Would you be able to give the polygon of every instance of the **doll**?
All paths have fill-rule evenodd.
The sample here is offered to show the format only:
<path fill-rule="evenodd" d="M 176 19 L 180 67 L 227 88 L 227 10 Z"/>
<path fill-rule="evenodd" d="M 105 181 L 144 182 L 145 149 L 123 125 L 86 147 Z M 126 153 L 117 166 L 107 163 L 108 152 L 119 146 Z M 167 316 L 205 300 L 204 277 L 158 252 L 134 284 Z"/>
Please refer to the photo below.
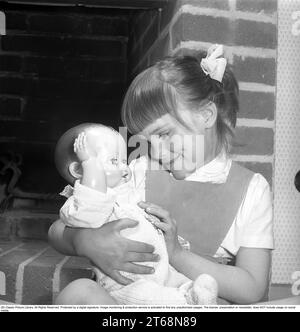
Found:
<path fill-rule="evenodd" d="M 55 155 L 56 165 L 59 172 L 73 187 L 67 186 L 62 194 L 68 198 L 60 212 L 60 217 L 67 227 L 86 228 L 98 228 L 110 221 L 127 218 L 138 221 L 138 225 L 133 228 L 122 230 L 121 235 L 131 240 L 147 243 L 155 247 L 155 252 L 161 259 L 157 262 L 150 262 L 145 264 L 153 268 L 153 274 L 143 275 L 121 272 L 126 277 L 134 281 L 129 285 L 123 286 L 101 272 L 98 268 L 94 267 L 99 287 L 103 287 L 118 304 L 125 305 L 208 305 L 217 303 L 217 283 L 213 278 L 207 275 L 200 275 L 194 282 L 174 269 L 169 263 L 168 254 L 163 233 L 154 226 L 149 215 L 137 205 L 141 200 L 134 186 L 134 176 L 127 162 L 127 150 L 125 142 L 121 135 L 111 128 L 97 124 L 83 124 L 71 129 L 64 134 L 58 142 Z"/>

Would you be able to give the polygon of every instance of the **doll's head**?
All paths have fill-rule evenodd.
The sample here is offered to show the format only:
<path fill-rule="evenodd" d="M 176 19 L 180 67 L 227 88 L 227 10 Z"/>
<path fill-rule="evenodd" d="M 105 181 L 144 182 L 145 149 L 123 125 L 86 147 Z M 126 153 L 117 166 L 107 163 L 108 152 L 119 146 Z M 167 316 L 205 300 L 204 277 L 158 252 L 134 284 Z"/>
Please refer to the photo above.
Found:
<path fill-rule="evenodd" d="M 69 129 L 59 140 L 56 146 L 55 153 L 55 162 L 57 169 L 62 177 L 70 183 L 73 184 L 78 179 L 82 178 L 82 168 L 80 163 L 74 150 L 74 142 L 80 133 L 85 133 L 87 145 L 92 157 L 97 159 L 97 162 L 101 162 L 104 168 L 106 174 L 107 186 L 113 188 L 124 183 L 129 181 L 131 177 L 131 173 L 127 163 L 127 151 L 125 141 L 119 133 L 113 129 L 99 124 L 85 123 Z"/>

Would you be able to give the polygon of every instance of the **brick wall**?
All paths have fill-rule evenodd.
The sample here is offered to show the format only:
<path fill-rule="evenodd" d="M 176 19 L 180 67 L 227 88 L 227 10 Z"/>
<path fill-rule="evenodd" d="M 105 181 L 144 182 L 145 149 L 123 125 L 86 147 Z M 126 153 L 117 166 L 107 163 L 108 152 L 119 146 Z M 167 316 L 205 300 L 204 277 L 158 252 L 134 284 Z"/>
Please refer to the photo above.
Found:
<path fill-rule="evenodd" d="M 235 160 L 239 161 L 247 167 L 264 175 L 271 184 L 272 183 L 274 154 L 274 125 L 275 103 L 277 28 L 277 0 L 179 0 L 174 2 L 160 13 L 156 13 L 148 25 L 147 31 L 141 36 L 140 51 L 136 45 L 135 63 L 131 71 L 135 74 L 147 66 L 166 55 L 181 54 L 192 54 L 202 51 L 206 51 L 213 43 L 223 43 L 226 47 L 226 55 L 233 67 L 240 84 L 241 94 L 240 98 L 241 106 L 236 133 L 236 145 L 232 151 Z M 155 29 L 159 15 L 170 18 L 165 20 L 163 25 L 159 25 L 160 29 Z M 155 35 L 156 39 L 153 43 L 151 41 Z M 140 21 L 145 20 L 142 15 Z M 147 34 L 152 31 L 152 36 Z M 150 28 L 152 23 L 154 29 Z M 144 43 L 148 47 L 143 47 Z"/>
<path fill-rule="evenodd" d="M 22 175 L 18 185 L 20 190 L 32 193 L 54 193 L 65 184 L 57 174 L 53 162 L 53 153 L 55 142 L 64 131 L 74 125 L 84 122 L 99 122 L 116 127 L 120 126 L 120 106 L 127 78 L 128 11 L 119 10 L 37 6 L 7 5 L 0 9 L 5 12 L 7 23 L 7 36 L 0 37 L 0 153 L 10 150 L 23 155 Z"/>

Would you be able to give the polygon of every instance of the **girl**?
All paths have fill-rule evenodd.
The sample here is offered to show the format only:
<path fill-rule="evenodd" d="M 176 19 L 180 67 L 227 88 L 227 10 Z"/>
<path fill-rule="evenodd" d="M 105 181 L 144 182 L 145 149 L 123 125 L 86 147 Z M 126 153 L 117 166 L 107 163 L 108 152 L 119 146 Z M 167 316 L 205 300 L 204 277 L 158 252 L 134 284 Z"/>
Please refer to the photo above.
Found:
<path fill-rule="evenodd" d="M 171 266 L 194 281 L 199 274 L 207 273 L 216 279 L 219 287 L 219 296 L 232 303 L 243 304 L 255 303 L 263 299 L 268 289 L 271 263 L 271 252 L 274 248 L 272 205 L 269 183 L 259 174 L 255 174 L 235 164 L 229 157 L 230 144 L 236 122 L 238 107 L 238 85 L 224 58 L 220 57 L 223 51 L 223 47 L 217 46 L 210 49 L 206 58 L 199 59 L 189 56 L 169 58 L 159 62 L 139 75 L 131 85 L 125 98 L 122 113 L 124 123 L 132 133 L 141 133 L 151 144 L 151 159 L 158 161 L 166 171 L 157 174 L 158 181 L 171 188 L 172 198 L 176 200 L 182 192 L 178 187 L 178 183 L 197 185 L 197 189 L 189 202 L 190 218 L 176 212 L 176 221 L 166 209 L 150 203 L 141 202 L 139 206 L 160 219 L 156 226 L 164 232 Z M 121 276 L 119 271 L 138 273 L 152 273 L 147 268 L 134 263 L 155 260 L 154 249 L 148 245 L 123 239 L 119 234 L 122 229 L 137 225 L 134 221 L 125 219 L 110 223 L 97 230 L 72 230 L 64 227 L 60 221 L 56 222 L 49 231 L 49 238 L 56 249 L 68 255 L 78 255 L 87 257 L 104 272 L 120 283 L 128 285 L 131 281 Z M 112 304 L 112 299 L 92 281 L 80 280 L 82 292 L 90 291 L 94 296 L 94 304 Z M 137 189 L 145 194 L 147 177 L 146 172 L 148 162 L 146 157 L 132 163 L 132 168 L 136 178 Z M 183 251 L 177 241 L 177 222 L 183 228 L 184 236 L 193 243 L 194 252 Z M 199 145 L 191 144 L 177 144 L 179 139 L 187 136 L 196 138 L 203 133 L 205 149 L 199 149 Z M 217 245 L 214 254 L 215 258 L 224 258 L 231 264 L 220 264 L 207 258 L 202 253 L 211 254 L 215 247 L 208 244 L 214 238 L 217 233 Z M 148 181 L 148 185 L 155 185 L 155 181 Z M 200 163 L 203 155 L 205 163 Z M 164 206 L 172 206 L 167 202 Z"/>

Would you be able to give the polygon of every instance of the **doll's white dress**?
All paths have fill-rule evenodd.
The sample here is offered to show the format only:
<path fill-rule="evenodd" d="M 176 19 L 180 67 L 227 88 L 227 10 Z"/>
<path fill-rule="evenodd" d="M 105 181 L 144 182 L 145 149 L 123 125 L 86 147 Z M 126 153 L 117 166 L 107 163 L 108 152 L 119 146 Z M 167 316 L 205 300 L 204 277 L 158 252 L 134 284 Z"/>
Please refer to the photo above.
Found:
<path fill-rule="evenodd" d="M 194 282 L 174 269 L 169 263 L 168 255 L 163 233 L 155 227 L 145 218 L 146 212 L 136 205 L 142 200 L 131 181 L 109 191 L 105 194 L 82 185 L 77 181 L 73 189 L 71 186 L 66 187 L 62 195 L 68 197 L 60 212 L 60 218 L 68 227 L 85 228 L 99 228 L 105 223 L 120 219 L 128 218 L 139 222 L 135 228 L 129 228 L 121 231 L 121 235 L 132 240 L 147 243 L 155 247 L 155 252 L 161 259 L 157 262 L 141 263 L 154 268 L 155 273 L 147 275 L 143 275 L 121 272 L 122 275 L 134 281 L 129 286 L 123 286 L 101 272 L 98 268 L 94 268 L 97 278 L 97 282 L 121 305 L 211 305 L 217 303 L 217 283 L 213 278 L 207 275 L 201 275 Z"/>

